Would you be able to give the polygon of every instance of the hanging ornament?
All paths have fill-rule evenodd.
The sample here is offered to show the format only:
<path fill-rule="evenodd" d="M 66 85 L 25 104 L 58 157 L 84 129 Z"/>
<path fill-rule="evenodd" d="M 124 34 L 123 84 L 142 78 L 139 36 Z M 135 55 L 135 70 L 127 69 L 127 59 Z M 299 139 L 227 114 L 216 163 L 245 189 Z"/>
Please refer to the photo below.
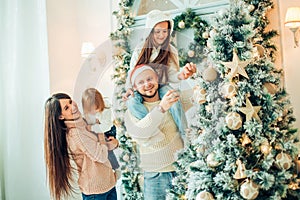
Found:
<path fill-rule="evenodd" d="M 222 95 L 226 98 L 231 98 L 237 94 L 235 85 L 231 82 L 227 82 L 229 83 L 225 83 L 221 88 L 221 91 Z"/>
<path fill-rule="evenodd" d="M 292 159 L 290 155 L 282 152 L 278 154 L 275 159 L 275 161 L 276 159 L 275 164 L 277 168 L 287 170 L 291 167 L 292 163 Z"/>
<path fill-rule="evenodd" d="M 202 88 L 199 87 L 201 86 L 196 85 L 193 89 L 193 95 L 192 99 L 193 101 L 198 103 L 201 104 L 205 103 L 206 101 L 206 90 Z"/>
<path fill-rule="evenodd" d="M 263 87 L 264 86 L 267 90 L 271 95 L 272 93 L 272 95 L 276 93 L 278 88 L 277 87 L 275 84 L 267 82 L 268 83 L 264 83 Z"/>
<path fill-rule="evenodd" d="M 246 146 L 246 145 L 251 143 L 252 141 L 251 140 L 245 132 L 244 134 L 243 132 L 242 137 L 240 140 L 242 144 L 242 146 Z"/>
<path fill-rule="evenodd" d="M 229 112 L 231 113 L 227 114 L 226 118 L 225 118 L 228 128 L 232 130 L 238 130 L 242 125 L 242 119 L 240 115 L 238 113 L 234 112 Z"/>
<path fill-rule="evenodd" d="M 249 61 L 240 61 L 240 60 L 236 52 L 237 51 L 233 51 L 233 58 L 232 62 L 221 62 L 224 66 L 230 69 L 230 73 L 228 75 L 229 79 L 231 79 L 235 76 L 239 74 L 243 76 L 248 79 L 250 79 L 249 78 L 244 68 L 249 64 Z"/>
<path fill-rule="evenodd" d="M 206 159 L 207 163 L 208 166 L 213 168 L 218 166 L 222 163 L 217 160 L 216 159 L 216 154 L 213 152 L 209 154 Z"/>
<path fill-rule="evenodd" d="M 212 39 L 217 33 L 218 32 L 214 29 L 212 29 L 211 31 L 210 29 L 209 35 Z"/>
<path fill-rule="evenodd" d="M 253 56 L 257 58 L 259 58 L 260 56 L 260 58 L 264 56 L 265 54 L 265 50 L 263 46 L 259 44 L 254 44 L 253 52 Z"/>
<path fill-rule="evenodd" d="M 204 70 L 202 75 L 204 80 L 207 81 L 211 82 L 215 80 L 217 77 L 217 71 L 212 67 L 210 66 Z"/>
<path fill-rule="evenodd" d="M 208 39 L 209 37 L 209 33 L 210 32 L 206 31 L 202 33 L 202 37 L 205 39 Z"/>
<path fill-rule="evenodd" d="M 178 26 L 180 29 L 184 29 L 185 27 L 185 23 L 182 19 L 178 24 Z"/>
<path fill-rule="evenodd" d="M 246 107 L 243 107 L 239 108 L 240 111 L 246 115 L 246 121 L 248 121 L 252 119 L 253 118 L 254 118 L 258 121 L 260 122 L 260 119 L 257 113 L 258 113 L 258 112 L 261 108 L 261 106 L 252 106 L 252 105 L 249 99 L 247 97 L 246 100 Z"/>
<path fill-rule="evenodd" d="M 261 152 L 265 155 L 268 155 L 270 152 L 272 148 L 269 143 L 268 141 L 264 141 L 261 145 L 260 148 Z"/>
<path fill-rule="evenodd" d="M 247 180 L 241 185 L 240 189 L 240 193 L 243 198 L 248 200 L 252 200 L 256 199 L 259 193 L 259 188 L 257 184 L 256 184 L 251 180 Z"/>
<path fill-rule="evenodd" d="M 188 54 L 188 56 L 192 58 L 193 56 L 194 58 L 195 52 L 193 50 L 189 50 L 187 54 Z"/>
<path fill-rule="evenodd" d="M 247 8 L 249 11 L 250 12 L 254 11 L 255 7 L 254 5 L 250 4 Z"/>
<path fill-rule="evenodd" d="M 130 158 L 128 154 L 126 154 L 122 157 L 125 162 L 128 162 Z"/>
<path fill-rule="evenodd" d="M 201 192 L 197 194 L 196 199 L 197 200 L 214 200 L 214 199 L 213 195 L 209 192 L 205 191 L 201 191 Z"/>
<path fill-rule="evenodd" d="M 237 168 L 237 170 L 234 176 L 232 177 L 235 179 L 243 179 L 247 177 L 247 175 L 245 173 L 246 169 L 244 164 L 238 159 L 236 162 Z"/>

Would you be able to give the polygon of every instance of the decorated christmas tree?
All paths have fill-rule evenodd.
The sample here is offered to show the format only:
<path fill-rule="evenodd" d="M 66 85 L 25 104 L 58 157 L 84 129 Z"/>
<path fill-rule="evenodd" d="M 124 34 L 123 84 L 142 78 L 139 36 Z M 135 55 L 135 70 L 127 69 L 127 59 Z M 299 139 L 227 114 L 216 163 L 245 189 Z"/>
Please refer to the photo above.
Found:
<path fill-rule="evenodd" d="M 217 13 L 211 23 L 209 38 L 207 42 L 208 57 L 207 68 L 199 71 L 193 98 L 196 109 L 194 115 L 190 120 L 190 129 L 188 135 L 190 142 L 178 155 L 176 166 L 178 175 L 173 181 L 174 189 L 169 192 L 168 199 L 194 199 L 199 200 L 218 199 L 222 200 L 231 199 L 239 200 L 244 199 L 299 199 L 299 190 L 296 175 L 294 160 L 299 151 L 296 147 L 297 137 L 293 124 L 295 120 L 289 99 L 281 81 L 284 73 L 275 65 L 276 53 L 276 47 L 271 40 L 278 32 L 265 30 L 268 24 L 267 14 L 274 4 L 270 1 L 245 0 L 247 1 L 231 1 L 228 9 Z"/>

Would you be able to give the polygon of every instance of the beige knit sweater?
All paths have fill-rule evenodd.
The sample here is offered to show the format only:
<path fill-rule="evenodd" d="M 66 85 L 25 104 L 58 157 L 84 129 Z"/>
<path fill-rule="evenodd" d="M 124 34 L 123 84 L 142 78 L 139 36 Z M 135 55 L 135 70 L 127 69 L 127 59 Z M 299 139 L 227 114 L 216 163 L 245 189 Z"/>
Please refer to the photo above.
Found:
<path fill-rule="evenodd" d="M 67 140 L 70 152 L 77 166 L 78 176 L 78 184 L 81 191 L 82 192 L 87 195 L 92 194 L 101 194 L 106 192 L 110 190 L 114 187 L 116 183 L 116 179 L 110 163 L 108 159 L 108 149 L 106 145 L 100 145 L 100 144 L 96 135 L 86 130 L 86 124 L 81 117 L 79 120 L 73 121 L 64 121 L 69 130 L 67 134 Z"/>
<path fill-rule="evenodd" d="M 160 101 L 156 102 L 144 102 L 144 104 L 150 112 L 144 118 L 140 120 L 136 118 L 131 114 L 129 110 L 125 113 L 125 125 L 127 129 L 129 135 L 136 141 L 139 146 L 140 159 L 141 161 L 140 166 L 144 171 L 153 172 L 158 172 L 175 171 L 172 165 L 175 161 L 175 152 L 183 148 L 183 142 L 180 136 L 176 125 L 170 113 L 168 112 L 163 113 L 157 109 L 157 105 L 158 105 Z"/>

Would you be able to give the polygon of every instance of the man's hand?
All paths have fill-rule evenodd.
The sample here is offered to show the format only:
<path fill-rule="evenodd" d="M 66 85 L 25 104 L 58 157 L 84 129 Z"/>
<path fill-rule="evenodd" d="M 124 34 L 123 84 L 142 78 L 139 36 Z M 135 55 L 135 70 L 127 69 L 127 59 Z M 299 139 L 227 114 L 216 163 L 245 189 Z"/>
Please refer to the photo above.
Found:
<path fill-rule="evenodd" d="M 187 79 L 191 76 L 197 71 L 196 64 L 195 64 L 191 62 L 192 63 L 187 63 L 183 68 L 179 75 L 178 74 L 178 79 L 183 80 Z"/>
<path fill-rule="evenodd" d="M 129 96 L 134 96 L 133 88 L 132 90 L 130 87 L 122 97 L 123 102 L 124 101 L 128 100 Z"/>
<path fill-rule="evenodd" d="M 179 93 L 177 91 L 173 90 L 169 90 L 164 96 L 161 101 L 159 105 L 161 106 L 163 110 L 167 111 L 174 103 L 178 101 L 180 97 L 179 98 Z"/>

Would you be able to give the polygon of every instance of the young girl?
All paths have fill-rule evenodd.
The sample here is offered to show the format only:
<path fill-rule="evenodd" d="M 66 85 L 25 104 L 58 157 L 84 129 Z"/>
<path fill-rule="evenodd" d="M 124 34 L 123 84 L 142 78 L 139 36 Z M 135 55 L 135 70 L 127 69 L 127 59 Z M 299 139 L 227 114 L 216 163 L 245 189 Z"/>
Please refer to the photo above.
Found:
<path fill-rule="evenodd" d="M 170 16 L 158 10 L 154 10 L 149 12 L 146 19 L 145 32 L 148 35 L 145 41 L 137 46 L 134 51 L 131 58 L 129 74 L 131 74 L 135 67 L 144 64 L 150 65 L 157 73 L 159 78 L 160 88 L 159 90 L 161 97 L 172 87 L 167 84 L 169 83 L 179 83 L 180 80 L 184 80 L 190 77 L 194 73 L 196 72 L 196 65 L 192 63 L 187 63 L 179 73 L 179 65 L 178 54 L 176 48 L 170 44 L 170 36 L 173 29 L 173 21 Z M 138 93 L 133 91 L 130 81 L 130 76 L 128 76 L 126 82 L 127 93 L 122 98 L 127 101 L 127 106 L 133 115 L 139 119 L 143 118 L 148 112 L 141 102 L 142 102 L 142 98 Z M 186 118 L 185 119 L 181 103 L 179 101 L 173 105 L 170 111 L 180 131 L 183 136 L 187 125 Z M 127 98 L 131 95 L 134 98 Z"/>
<path fill-rule="evenodd" d="M 84 113 L 84 118 L 86 121 L 88 125 L 87 126 L 87 130 L 93 132 L 97 134 L 102 133 L 104 133 L 107 138 L 107 139 L 111 136 L 115 138 L 117 136 L 116 135 L 115 131 L 109 131 L 111 130 L 115 130 L 115 126 L 113 125 L 112 114 L 109 101 L 104 101 L 104 100 L 101 94 L 97 89 L 93 88 L 89 88 L 84 91 L 82 97 L 82 105 Z M 113 151 L 108 151 L 108 158 L 110 161 L 113 169 L 116 170 L 119 168 L 119 164 L 115 155 Z M 110 133 L 113 132 L 115 133 Z"/>
<path fill-rule="evenodd" d="M 117 200 L 116 189 L 115 190 L 116 179 L 110 163 L 108 159 L 108 150 L 112 150 L 118 146 L 118 141 L 112 138 L 106 143 L 104 134 L 100 134 L 96 135 L 86 130 L 86 123 L 82 118 L 76 103 L 66 94 L 62 93 L 58 93 L 51 96 L 45 103 L 45 121 L 44 144 L 45 157 L 47 176 L 50 189 L 50 193 L 53 198 L 59 200 L 71 194 L 73 190 L 72 184 L 73 178 L 73 169 L 70 162 L 71 157 L 77 165 L 78 179 L 78 184 L 84 200 L 93 198 L 107 200 Z"/>

